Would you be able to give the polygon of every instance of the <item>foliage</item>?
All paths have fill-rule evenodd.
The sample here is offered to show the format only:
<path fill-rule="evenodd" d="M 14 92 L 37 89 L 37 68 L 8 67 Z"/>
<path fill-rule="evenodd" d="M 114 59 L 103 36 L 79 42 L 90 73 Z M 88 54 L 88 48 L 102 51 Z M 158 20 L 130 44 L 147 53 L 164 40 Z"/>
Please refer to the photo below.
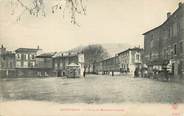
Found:
<path fill-rule="evenodd" d="M 86 7 L 85 0 L 47 0 L 49 1 L 45 0 L 11 0 L 12 14 L 14 14 L 15 10 L 19 8 L 19 7 L 23 8 L 22 12 L 21 13 L 17 18 L 17 21 L 20 21 L 23 14 L 27 13 L 32 16 L 37 16 L 35 17 L 41 16 L 46 17 L 49 12 L 52 14 L 56 14 L 54 13 L 59 12 L 58 14 L 62 15 L 63 19 L 65 17 L 66 13 L 66 11 L 70 11 L 66 14 L 70 16 L 70 22 L 73 24 L 77 24 L 76 17 L 78 15 L 85 15 L 86 13 Z M 48 13 L 47 10 L 47 9 L 49 9 Z"/>
<path fill-rule="evenodd" d="M 102 60 L 108 57 L 108 54 L 106 50 L 100 45 L 96 44 L 97 45 L 89 45 L 83 49 L 84 54 L 85 58 L 85 65 L 86 67 L 90 67 L 90 65 L 94 64 L 94 63 Z"/>

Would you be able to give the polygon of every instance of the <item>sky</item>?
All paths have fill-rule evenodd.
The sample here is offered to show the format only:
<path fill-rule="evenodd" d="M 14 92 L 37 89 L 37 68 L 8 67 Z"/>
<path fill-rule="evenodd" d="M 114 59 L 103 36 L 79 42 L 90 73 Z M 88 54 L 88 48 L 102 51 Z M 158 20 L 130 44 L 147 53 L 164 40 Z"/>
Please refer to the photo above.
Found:
<path fill-rule="evenodd" d="M 8 0 L 0 0 L 0 44 L 2 44 L 10 50 L 14 50 L 21 47 L 35 48 L 39 45 L 43 49 L 46 51 L 63 51 L 68 50 L 75 47 L 80 46 L 91 44 L 108 43 L 118 43 L 129 44 L 133 46 L 143 46 L 144 39 L 143 33 L 161 24 L 166 20 L 166 16 L 167 12 L 173 13 L 178 7 L 178 2 L 184 2 L 184 0 L 87 0 L 87 15 L 78 17 L 79 27 L 68 22 L 67 19 L 63 19 L 60 15 L 56 14 L 55 15 L 49 14 L 44 18 L 42 17 L 37 18 L 30 16 L 25 13 L 22 18 L 20 22 L 16 22 L 17 16 L 22 9 L 16 9 L 15 15 L 11 15 L 11 9 Z"/>

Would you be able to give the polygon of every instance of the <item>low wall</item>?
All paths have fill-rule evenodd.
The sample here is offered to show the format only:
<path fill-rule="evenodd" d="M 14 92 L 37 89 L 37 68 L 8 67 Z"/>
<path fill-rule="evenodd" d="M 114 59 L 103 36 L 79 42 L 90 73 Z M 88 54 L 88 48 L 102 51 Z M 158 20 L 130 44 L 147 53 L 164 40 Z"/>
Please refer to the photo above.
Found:
<path fill-rule="evenodd" d="M 55 72 L 51 69 L 16 69 L 16 76 L 19 77 L 49 77 L 56 76 Z"/>
<path fill-rule="evenodd" d="M 23 69 L 19 68 L 21 69 L 7 70 L 9 69 L 0 70 L 0 78 L 9 78 L 24 77 L 55 77 L 56 75 L 56 73 L 51 69 Z"/>
<path fill-rule="evenodd" d="M 0 70 L 0 78 L 9 78 L 16 77 L 16 71 L 14 70 Z"/>

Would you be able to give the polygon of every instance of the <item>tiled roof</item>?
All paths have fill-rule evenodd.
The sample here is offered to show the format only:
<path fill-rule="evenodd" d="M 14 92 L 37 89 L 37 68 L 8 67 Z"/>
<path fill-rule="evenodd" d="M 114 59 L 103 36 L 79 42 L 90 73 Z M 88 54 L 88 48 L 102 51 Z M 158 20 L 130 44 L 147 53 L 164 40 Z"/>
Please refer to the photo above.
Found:
<path fill-rule="evenodd" d="M 16 54 L 10 51 L 7 51 L 1 54 L 0 55 L 3 56 L 14 56 Z"/>
<path fill-rule="evenodd" d="M 37 56 L 35 57 L 40 58 L 52 58 L 52 55 L 53 57 L 56 53 L 57 52 L 53 52 L 49 53 L 44 53 Z"/>
<path fill-rule="evenodd" d="M 66 66 L 70 67 L 79 67 L 79 65 L 74 63 L 72 63 Z"/>
<path fill-rule="evenodd" d="M 19 48 L 14 51 L 16 52 L 37 52 L 38 50 L 42 50 L 40 49 L 28 48 Z"/>
<path fill-rule="evenodd" d="M 77 56 L 77 54 L 76 53 L 68 52 L 60 52 L 56 53 L 53 57 L 55 58 L 60 57 L 70 57 Z"/>
<path fill-rule="evenodd" d="M 126 50 L 119 53 L 117 54 L 119 55 L 126 52 L 135 50 L 140 51 L 144 50 L 142 49 L 144 48 L 135 47 L 134 48 L 130 48 Z"/>

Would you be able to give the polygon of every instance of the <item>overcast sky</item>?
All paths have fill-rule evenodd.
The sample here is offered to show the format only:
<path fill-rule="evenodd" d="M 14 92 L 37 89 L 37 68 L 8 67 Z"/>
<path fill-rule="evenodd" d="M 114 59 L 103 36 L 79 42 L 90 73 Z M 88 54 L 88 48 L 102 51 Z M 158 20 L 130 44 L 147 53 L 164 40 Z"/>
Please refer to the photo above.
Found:
<path fill-rule="evenodd" d="M 76 47 L 80 45 L 84 45 L 96 43 L 127 43 L 134 46 L 143 45 L 143 33 L 159 25 L 165 21 L 167 12 L 173 12 L 178 6 L 178 2 L 181 1 L 183 2 L 184 0 L 87 0 L 87 15 L 79 18 L 80 27 L 78 27 L 69 23 L 65 20 L 58 16 L 48 14 L 46 18 L 35 18 L 28 16 L 24 15 L 18 24 L 15 20 L 15 16 L 11 16 L 10 9 L 7 0 L 0 0 L 0 43 L 5 45 L 8 49 L 13 50 L 20 47 L 37 47 L 38 44 L 43 50 L 49 51 L 60 51 L 67 50 L 71 48 Z"/>

